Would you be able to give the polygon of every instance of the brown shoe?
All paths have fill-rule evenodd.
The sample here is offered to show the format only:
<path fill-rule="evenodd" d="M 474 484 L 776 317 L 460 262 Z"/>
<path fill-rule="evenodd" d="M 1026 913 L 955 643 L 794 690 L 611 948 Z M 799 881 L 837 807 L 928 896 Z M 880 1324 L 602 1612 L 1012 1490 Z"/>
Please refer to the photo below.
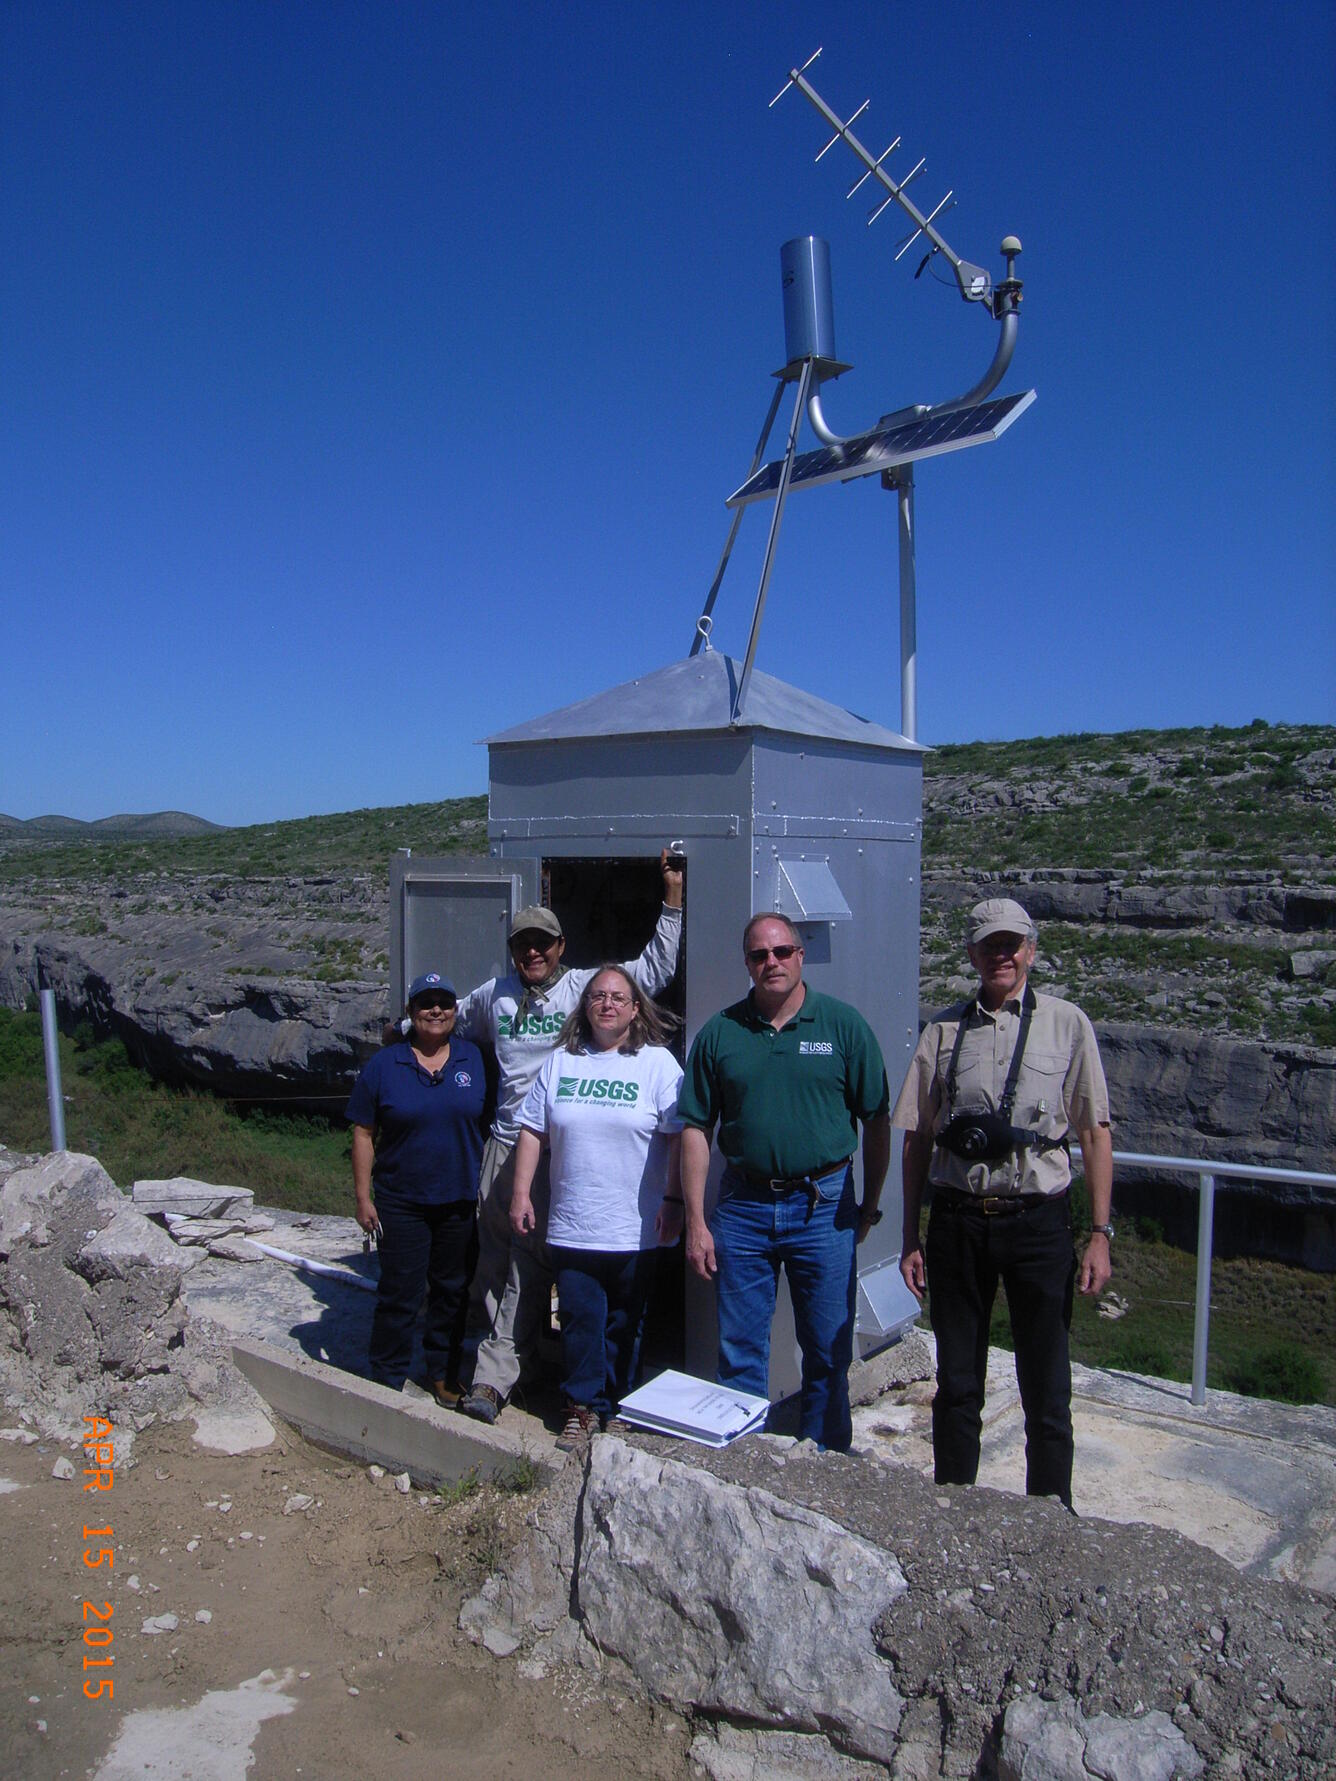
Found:
<path fill-rule="evenodd" d="M 603 1418 L 601 1424 L 602 1432 L 622 1436 L 631 1432 L 633 1425 L 620 1416 L 614 1413 Z"/>
<path fill-rule="evenodd" d="M 584 1445 L 597 1427 L 597 1418 L 588 1407 L 567 1403 L 564 1424 L 556 1443 L 559 1450 L 572 1451 Z"/>
<path fill-rule="evenodd" d="M 443 1408 L 452 1409 L 456 1407 L 464 1393 L 464 1388 L 456 1381 L 439 1379 L 431 1382 L 429 1389 L 437 1403 Z"/>
<path fill-rule="evenodd" d="M 488 1424 L 495 1423 L 503 1406 L 503 1399 L 495 1389 L 484 1383 L 472 1386 L 469 1391 L 459 1399 L 456 1408 L 465 1415 Z"/>

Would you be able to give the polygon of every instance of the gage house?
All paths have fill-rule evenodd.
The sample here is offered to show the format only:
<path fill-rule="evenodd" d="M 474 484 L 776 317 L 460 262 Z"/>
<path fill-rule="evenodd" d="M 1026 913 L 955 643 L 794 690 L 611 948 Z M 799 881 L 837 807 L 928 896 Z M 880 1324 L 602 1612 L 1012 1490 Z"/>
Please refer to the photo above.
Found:
<path fill-rule="evenodd" d="M 461 992 L 508 970 L 507 929 L 515 908 L 543 900 L 556 909 L 567 935 L 566 963 L 578 966 L 634 957 L 650 937 L 662 899 L 658 852 L 665 845 L 686 857 L 683 941 L 677 976 L 660 999 L 683 1017 L 682 1052 L 709 1016 L 748 991 L 740 937 L 750 915 L 773 910 L 789 916 L 803 936 L 807 982 L 858 1007 L 879 1037 L 893 1096 L 917 1039 L 922 751 L 916 742 L 758 671 L 752 675 L 743 720 L 730 723 L 741 668 L 730 656 L 709 650 L 489 737 L 489 857 L 399 855 L 391 866 L 391 996 L 400 1006 L 414 974 L 437 965 L 449 972 Z M 863 1353 L 902 1332 L 918 1311 L 899 1278 L 898 1168 L 894 1160 L 882 1201 L 886 1215 L 859 1251 L 858 1341 Z M 680 1327 L 655 1350 L 665 1361 L 710 1376 L 714 1362 L 713 1294 L 688 1272 Z M 772 1347 L 772 1394 L 797 1384 L 797 1348 L 783 1285 Z M 716 1150 L 709 1192 L 713 1194 L 721 1166 Z"/>

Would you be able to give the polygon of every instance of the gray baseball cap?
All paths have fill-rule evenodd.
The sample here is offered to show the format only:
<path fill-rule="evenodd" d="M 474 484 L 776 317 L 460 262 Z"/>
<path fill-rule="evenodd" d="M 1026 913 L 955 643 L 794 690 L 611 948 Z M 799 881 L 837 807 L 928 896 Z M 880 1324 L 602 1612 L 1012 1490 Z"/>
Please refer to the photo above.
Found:
<path fill-rule="evenodd" d="M 1035 924 L 1020 902 L 1007 898 L 992 898 L 979 903 L 970 910 L 966 926 L 967 944 L 973 945 L 996 933 L 1013 933 L 1032 939 L 1036 932 Z"/>
<path fill-rule="evenodd" d="M 532 905 L 520 908 L 515 914 L 509 926 L 509 938 L 513 940 L 520 933 L 537 931 L 556 938 L 564 937 L 560 922 L 554 911 L 544 906 Z"/>

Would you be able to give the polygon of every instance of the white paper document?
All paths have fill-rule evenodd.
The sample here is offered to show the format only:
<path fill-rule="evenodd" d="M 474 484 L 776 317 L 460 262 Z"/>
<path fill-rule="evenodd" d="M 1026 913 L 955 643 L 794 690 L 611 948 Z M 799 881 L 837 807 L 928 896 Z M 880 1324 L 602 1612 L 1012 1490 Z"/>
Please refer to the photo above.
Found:
<path fill-rule="evenodd" d="M 770 1400 L 668 1369 L 622 1399 L 618 1412 L 627 1421 L 657 1432 L 670 1434 L 717 1448 L 762 1425 L 770 1406 Z"/>

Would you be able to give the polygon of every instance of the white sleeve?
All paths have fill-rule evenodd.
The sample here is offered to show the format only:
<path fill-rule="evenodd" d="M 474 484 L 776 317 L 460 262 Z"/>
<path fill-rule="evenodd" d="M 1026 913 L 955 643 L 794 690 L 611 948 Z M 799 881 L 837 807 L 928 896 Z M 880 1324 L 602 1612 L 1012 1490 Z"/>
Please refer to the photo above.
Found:
<path fill-rule="evenodd" d="M 474 1042 L 494 1043 L 496 1036 L 492 1029 L 491 1015 L 497 980 L 493 979 L 467 993 L 458 1003 L 456 1029 L 462 1036 Z"/>
<path fill-rule="evenodd" d="M 678 1099 L 684 1072 L 671 1053 L 665 1051 L 665 1064 L 657 1090 L 656 1107 L 659 1117 L 658 1130 L 671 1133 L 681 1132 L 682 1122 L 678 1115 Z"/>
<path fill-rule="evenodd" d="M 670 983 L 676 967 L 682 928 L 682 909 L 662 907 L 653 935 L 637 960 L 624 962 L 624 968 L 648 995 L 654 996 Z"/>

